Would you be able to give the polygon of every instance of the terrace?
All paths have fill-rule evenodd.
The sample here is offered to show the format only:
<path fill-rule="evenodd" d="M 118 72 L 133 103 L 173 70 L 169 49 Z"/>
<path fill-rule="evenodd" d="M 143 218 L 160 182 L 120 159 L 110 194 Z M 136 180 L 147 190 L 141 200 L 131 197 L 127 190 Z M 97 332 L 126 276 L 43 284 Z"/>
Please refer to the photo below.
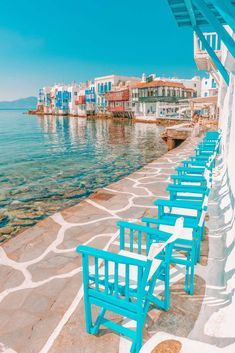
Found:
<path fill-rule="evenodd" d="M 99 191 L 78 205 L 56 214 L 38 223 L 37 225 L 4 244 L 1 248 L 1 263 L 0 267 L 1 277 L 0 310 L 1 314 L 0 331 L 2 349 L 14 353 L 45 352 L 84 352 L 129 352 L 131 341 L 104 329 L 97 337 L 85 333 L 81 258 L 75 251 L 76 245 L 83 244 L 106 250 L 117 252 L 117 243 L 115 239 L 117 232 L 116 222 L 121 219 L 138 221 L 144 216 L 156 216 L 156 208 L 152 202 L 158 198 L 167 198 L 168 194 L 166 187 L 169 183 L 169 177 L 182 160 L 193 154 L 194 148 L 200 139 L 193 138 L 135 173 Z M 212 343 L 226 346 L 233 341 L 220 335 L 231 336 L 229 307 L 232 293 L 229 288 L 230 268 L 230 243 L 228 234 L 230 227 L 230 211 L 227 185 L 223 167 L 220 163 L 214 174 L 213 191 L 210 197 L 206 236 L 202 246 L 200 264 L 196 265 L 195 292 L 193 296 L 183 292 L 184 272 L 182 266 L 177 265 L 171 268 L 171 309 L 165 312 L 154 307 L 149 311 L 144 332 L 144 340 L 154 348 L 163 342 L 169 348 L 174 344 L 187 344 L 189 335 L 193 353 L 199 345 L 193 340 L 200 340 L 203 348 Z M 221 312 L 224 320 L 228 320 L 226 334 L 220 325 Z M 225 251 L 229 252 L 227 262 L 221 261 Z M 226 211 L 221 218 L 221 209 Z M 227 241 L 227 251 L 223 243 Z M 227 276 L 223 276 L 226 267 Z M 117 315 L 115 320 L 121 322 Z M 176 342 L 172 342 L 172 334 Z"/>

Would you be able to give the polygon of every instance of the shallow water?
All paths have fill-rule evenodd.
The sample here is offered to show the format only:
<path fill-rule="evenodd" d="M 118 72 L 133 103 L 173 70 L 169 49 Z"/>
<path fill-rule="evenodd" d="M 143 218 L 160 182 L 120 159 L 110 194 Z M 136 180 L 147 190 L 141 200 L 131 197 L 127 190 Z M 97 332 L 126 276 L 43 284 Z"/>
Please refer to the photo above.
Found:
<path fill-rule="evenodd" d="M 163 128 L 156 125 L 140 123 L 132 123 L 131 121 L 89 120 L 81 118 L 53 117 L 49 116 L 41 117 L 24 115 L 21 111 L 0 111 L 0 237 L 9 237 L 25 228 L 34 224 L 39 220 L 61 209 L 75 204 L 98 188 L 103 187 L 127 175 L 160 156 L 166 152 L 166 147 L 160 137 L 160 133 Z"/>

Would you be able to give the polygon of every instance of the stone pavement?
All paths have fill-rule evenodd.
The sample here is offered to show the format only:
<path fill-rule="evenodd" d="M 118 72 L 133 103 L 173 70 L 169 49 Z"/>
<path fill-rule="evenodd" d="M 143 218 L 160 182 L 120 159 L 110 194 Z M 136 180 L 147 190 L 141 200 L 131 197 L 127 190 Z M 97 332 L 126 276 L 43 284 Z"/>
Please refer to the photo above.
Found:
<path fill-rule="evenodd" d="M 0 352 L 15 353 L 63 353 L 128 352 L 128 341 L 110 332 L 106 331 L 98 337 L 85 334 L 82 293 L 81 259 L 79 255 L 75 253 L 75 249 L 78 244 L 85 244 L 104 249 L 108 249 L 117 232 L 116 222 L 120 219 L 133 220 L 138 220 L 145 215 L 156 215 L 156 210 L 153 204 L 154 200 L 161 197 L 166 198 L 168 194 L 165 189 L 170 180 L 169 175 L 173 173 L 175 168 L 182 160 L 192 154 L 198 140 L 194 138 L 186 141 L 180 146 L 125 178 L 97 192 L 76 206 L 64 210 L 40 222 L 35 226 L 20 234 L 0 247 Z M 160 312 L 154 308 L 149 315 L 145 335 L 145 341 L 159 331 L 165 331 L 175 335 L 187 337 L 193 329 L 199 315 L 205 293 L 205 280 L 202 275 L 196 277 L 196 293 L 193 298 L 183 293 L 182 276 L 172 284 L 172 306 L 169 312 Z M 208 242 L 204 244 L 204 266 L 207 262 Z"/>

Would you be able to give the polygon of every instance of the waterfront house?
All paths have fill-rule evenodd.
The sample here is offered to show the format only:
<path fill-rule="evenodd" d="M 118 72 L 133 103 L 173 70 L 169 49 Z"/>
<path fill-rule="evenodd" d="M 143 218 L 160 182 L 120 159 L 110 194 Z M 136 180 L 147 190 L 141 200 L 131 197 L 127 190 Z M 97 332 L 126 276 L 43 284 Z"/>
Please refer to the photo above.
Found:
<path fill-rule="evenodd" d="M 44 103 L 45 97 L 43 88 L 42 88 L 38 90 L 40 91 L 39 92 L 37 102 L 37 111 L 42 112 L 40 113 L 44 112 Z"/>
<path fill-rule="evenodd" d="M 71 92 L 68 91 L 68 86 L 66 85 L 56 85 L 55 88 L 54 93 L 54 97 L 55 103 L 53 107 L 55 112 L 55 114 L 64 115 L 68 115 L 69 113 L 69 103 L 71 99 Z"/>
<path fill-rule="evenodd" d="M 125 83 L 126 82 L 134 82 L 139 81 L 139 78 L 135 77 L 126 76 L 114 75 L 109 75 L 107 76 L 106 76 L 95 78 L 95 83 L 96 103 L 96 112 L 103 112 L 107 111 L 107 107 L 108 105 L 107 101 L 105 97 L 106 93 L 112 91 L 116 85 L 117 87 L 121 82 Z"/>
<path fill-rule="evenodd" d="M 86 114 L 89 115 L 93 115 L 95 112 L 96 94 L 95 93 L 95 86 L 93 82 L 88 81 L 87 83 L 87 87 L 85 90 L 86 109 Z"/>
<path fill-rule="evenodd" d="M 86 116 L 86 97 L 85 93 L 86 87 L 85 89 L 86 84 L 82 83 L 84 84 L 80 84 L 80 88 L 79 89 L 78 94 L 75 100 L 76 110 L 76 115 L 81 116 Z"/>
<path fill-rule="evenodd" d="M 107 106 L 107 111 L 114 117 L 127 117 L 132 118 L 133 114 L 131 102 L 131 95 L 130 88 L 129 86 L 130 82 L 126 83 L 121 83 L 111 91 L 106 93 L 105 98 L 108 103 Z"/>
<path fill-rule="evenodd" d="M 77 106 L 75 102 L 76 102 L 80 88 L 79 84 L 77 84 L 74 82 L 70 85 L 68 85 L 68 92 L 70 93 L 69 108 L 69 114 L 72 115 L 76 115 L 77 113 Z"/>
<path fill-rule="evenodd" d="M 191 98 L 195 95 L 194 89 L 185 87 L 182 82 L 178 82 L 171 80 L 164 80 L 154 79 L 153 75 L 146 79 L 144 75 L 141 82 L 139 82 L 132 86 L 132 105 L 134 112 L 135 116 L 144 119 L 155 119 L 163 117 L 171 117 L 178 116 L 179 108 L 179 102 L 183 100 L 187 100 Z"/>
<path fill-rule="evenodd" d="M 43 88 L 39 90 L 39 94 L 38 101 L 37 110 L 46 114 L 50 114 L 51 112 L 51 87 L 43 87 Z"/>
<path fill-rule="evenodd" d="M 209 76 L 202 79 L 201 88 L 201 95 L 202 97 L 206 97 L 217 96 L 218 94 L 218 86 L 216 82 L 216 79 L 210 74 Z"/>

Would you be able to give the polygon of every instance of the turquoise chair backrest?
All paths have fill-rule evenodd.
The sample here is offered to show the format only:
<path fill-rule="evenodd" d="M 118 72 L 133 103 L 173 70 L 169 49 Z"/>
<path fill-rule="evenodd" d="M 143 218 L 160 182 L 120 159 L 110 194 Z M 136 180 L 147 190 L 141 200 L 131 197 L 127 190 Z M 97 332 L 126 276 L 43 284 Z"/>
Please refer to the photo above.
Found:
<path fill-rule="evenodd" d="M 92 297 L 104 304 L 108 305 L 107 309 L 122 314 L 122 310 L 129 310 L 134 313 L 138 313 L 144 309 L 145 289 L 151 266 L 151 260 L 144 261 L 140 259 L 131 258 L 110 252 L 80 245 L 77 249 L 77 252 L 82 254 L 83 270 L 84 294 L 87 294 Z M 131 282 L 130 271 L 136 272 L 137 279 L 136 283 Z M 135 297 L 135 301 L 131 301 L 129 301 Z M 88 293 L 84 293 L 86 289 Z M 120 271 L 122 272 L 120 277 Z"/>

